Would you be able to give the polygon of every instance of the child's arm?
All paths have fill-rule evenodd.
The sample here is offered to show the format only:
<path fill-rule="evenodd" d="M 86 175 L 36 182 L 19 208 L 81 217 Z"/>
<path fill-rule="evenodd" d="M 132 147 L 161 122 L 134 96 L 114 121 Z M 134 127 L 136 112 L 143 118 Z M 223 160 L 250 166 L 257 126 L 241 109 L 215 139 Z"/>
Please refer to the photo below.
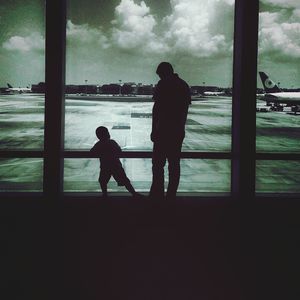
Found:
<path fill-rule="evenodd" d="M 99 146 L 99 142 L 97 142 L 90 150 L 91 153 L 95 154 L 99 154 L 100 151 Z"/>
<path fill-rule="evenodd" d="M 113 152 L 118 158 L 122 152 L 122 150 L 118 144 L 117 142 L 113 141 L 112 140 L 112 144 L 113 148 L 112 146 L 113 150 Z"/>
<path fill-rule="evenodd" d="M 95 152 L 96 145 L 94 145 L 90 150 L 91 153 L 95 153 L 96 151 Z"/>

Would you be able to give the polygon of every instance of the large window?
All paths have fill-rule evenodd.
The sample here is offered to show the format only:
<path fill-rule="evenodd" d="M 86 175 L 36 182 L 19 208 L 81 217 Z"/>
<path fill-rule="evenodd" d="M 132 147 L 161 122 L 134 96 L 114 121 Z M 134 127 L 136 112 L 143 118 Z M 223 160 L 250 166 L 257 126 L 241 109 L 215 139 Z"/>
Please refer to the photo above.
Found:
<path fill-rule="evenodd" d="M 6 152 L 11 151 L 43 151 L 44 137 L 44 106 L 45 56 L 45 26 L 44 1 L 36 0 L 26 0 L 24 1 L 7 1 L 1 4 L 0 11 L 0 62 L 1 66 L 0 83 L 0 151 Z M 10 159 L 0 159 L 0 190 L 5 191 L 42 191 L 43 160 L 39 158 L 22 158 L 12 152 Z"/>
<path fill-rule="evenodd" d="M 150 139 L 152 121 L 153 91 L 159 79 L 155 73 L 157 65 L 162 61 L 170 61 L 178 74 L 191 86 L 192 100 L 186 125 L 186 135 L 183 146 L 183 152 L 231 152 L 231 135 L 233 40 L 234 1 L 163 1 L 159 3 L 155 1 L 120 0 L 109 3 L 105 1 L 86 1 L 68 0 L 67 11 L 66 82 L 65 137 L 65 148 L 71 150 L 87 150 L 91 148 L 96 139 L 95 130 L 99 125 L 106 126 L 109 130 L 112 138 L 118 142 L 124 151 L 152 151 L 152 143 Z M 205 164 L 193 158 L 190 162 L 182 161 L 183 170 L 203 174 L 194 178 L 195 183 L 190 185 L 190 192 L 203 191 L 229 191 L 230 183 L 230 171 L 219 172 L 218 179 L 226 185 L 208 185 L 204 174 L 209 174 L 216 165 L 216 161 L 208 159 Z M 144 158 L 145 162 L 133 164 L 128 171 L 135 178 L 135 174 L 146 173 L 145 184 L 140 184 L 141 179 L 136 180 L 137 187 L 144 191 L 148 191 L 151 179 L 151 160 Z M 82 174 L 82 168 L 75 169 L 76 159 L 72 164 L 65 162 L 65 191 L 71 186 L 68 178 Z M 77 179 L 76 190 L 86 190 L 89 185 Z M 188 187 L 183 184 L 179 186 L 179 191 L 187 191 Z M 227 162 L 220 160 L 217 164 L 228 166 Z M 111 185 L 112 190 L 117 190 L 115 185 Z M 185 172 L 181 180 L 186 181 Z M 97 174 L 92 179 L 96 182 Z M 96 190 L 94 185 L 90 190 Z"/>
<path fill-rule="evenodd" d="M 191 194 L 194 193 L 230 193 L 230 160 L 198 159 L 182 159 L 181 166 L 181 179 L 179 187 L 179 191 Z M 95 159 L 66 159 L 64 164 L 65 168 L 64 179 L 65 180 L 64 189 L 67 192 L 94 192 L 99 191 L 99 184 L 97 181 L 99 174 L 99 166 Z M 129 158 L 125 159 L 121 159 L 122 163 L 127 175 L 136 189 L 142 192 L 149 192 L 151 184 L 151 159 L 144 159 Z M 115 181 L 112 179 L 109 183 L 108 188 L 113 191 L 124 192 L 126 191 L 124 187 L 119 187 Z M 165 176 L 168 180 L 167 170 L 165 170 Z M 79 172 L 76 170 L 82 170 Z M 167 187 L 167 179 L 166 184 Z"/>
<path fill-rule="evenodd" d="M 299 4 L 293 1 L 284 1 L 262 0 L 260 2 L 258 49 L 258 71 L 257 107 L 256 122 L 257 126 L 256 145 L 257 152 L 265 154 L 264 158 L 268 157 L 268 154 L 283 154 L 276 157 L 280 160 L 261 160 L 257 161 L 257 192 L 299 192 L 299 183 L 297 180 L 300 176 L 298 165 L 298 161 L 290 160 L 288 156 L 300 152 L 300 74 L 298 66 L 298 62 L 300 57 L 300 48 L 299 33 L 300 23 Z"/>
<path fill-rule="evenodd" d="M 63 192 L 99 192 L 97 180 L 99 163 L 88 151 L 96 141 L 95 130 L 99 125 L 107 126 L 112 136 L 123 148 L 122 161 L 125 169 L 138 191 L 148 192 L 151 182 L 151 158 L 152 144 L 149 137 L 151 129 L 152 94 L 158 79 L 155 70 L 160 61 L 170 61 L 176 71 L 190 86 L 193 100 L 189 110 L 182 156 L 182 172 L 179 193 L 231 193 L 236 196 L 258 193 L 299 193 L 299 110 L 299 71 L 296 64 L 299 59 L 299 5 L 292 1 L 261 0 L 258 8 L 258 1 L 216 0 L 212 1 L 184 0 L 160 1 L 148 0 L 84 1 L 80 0 L 46 1 L 47 25 L 45 29 L 45 2 L 37 0 L 7 2 L 0 7 L 0 60 L 1 64 L 0 87 L 0 120 L 1 130 L 0 153 L 0 191 L 43 191 L 47 196 Z M 112 179 L 109 186 L 110 191 L 123 192 Z M 63 35 L 66 28 L 66 41 Z M 66 1 L 66 20 L 64 7 Z"/>

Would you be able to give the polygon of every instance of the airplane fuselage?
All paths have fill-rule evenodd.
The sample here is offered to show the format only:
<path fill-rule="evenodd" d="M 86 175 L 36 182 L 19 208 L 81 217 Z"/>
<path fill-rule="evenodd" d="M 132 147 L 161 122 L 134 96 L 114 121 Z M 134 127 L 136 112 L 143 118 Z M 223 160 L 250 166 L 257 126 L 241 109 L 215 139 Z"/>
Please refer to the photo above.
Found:
<path fill-rule="evenodd" d="M 206 91 L 208 92 L 204 92 L 204 96 L 221 96 L 225 95 L 225 92 L 214 92 Z"/>
<path fill-rule="evenodd" d="M 290 106 L 299 105 L 300 105 L 300 92 L 278 92 L 276 93 L 266 93 L 264 96 L 264 100 L 270 103 L 282 104 L 286 104 Z"/>
<path fill-rule="evenodd" d="M 19 94 L 24 93 L 31 93 L 31 89 L 29 88 L 8 88 L 8 90 L 12 93 L 16 94 L 21 93 Z"/>

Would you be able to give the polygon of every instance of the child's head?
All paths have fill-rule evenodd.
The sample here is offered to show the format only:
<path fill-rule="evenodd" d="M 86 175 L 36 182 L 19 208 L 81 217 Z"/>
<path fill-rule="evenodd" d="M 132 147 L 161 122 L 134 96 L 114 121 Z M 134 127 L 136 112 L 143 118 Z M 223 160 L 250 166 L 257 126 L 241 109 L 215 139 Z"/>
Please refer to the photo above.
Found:
<path fill-rule="evenodd" d="M 101 126 L 97 128 L 96 131 L 96 136 L 97 136 L 99 140 L 107 140 L 111 137 L 110 136 L 109 132 L 107 128 L 103 126 Z"/>

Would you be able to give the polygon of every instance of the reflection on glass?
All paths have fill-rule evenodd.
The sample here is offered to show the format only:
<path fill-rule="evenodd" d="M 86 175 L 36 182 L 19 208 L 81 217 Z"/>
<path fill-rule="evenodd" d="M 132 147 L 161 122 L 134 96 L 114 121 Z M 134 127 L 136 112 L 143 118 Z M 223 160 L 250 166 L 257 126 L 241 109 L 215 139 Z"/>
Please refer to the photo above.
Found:
<path fill-rule="evenodd" d="M 300 152 L 300 74 L 298 63 L 300 56 L 300 46 L 299 33 L 300 23 L 299 4 L 294 1 L 282 1 L 270 0 L 268 1 L 260 1 L 259 32 L 258 73 L 257 79 L 258 83 L 257 98 L 257 151 L 264 152 Z"/>
<path fill-rule="evenodd" d="M 174 67 L 176 73 L 190 85 L 193 99 L 187 122 L 187 133 L 183 147 L 183 151 L 231 151 L 231 97 L 234 0 L 189 1 L 179 0 L 154 1 L 150 0 L 146 2 L 130 0 L 109 1 L 91 0 L 87 6 L 85 1 L 68 1 L 68 8 L 66 62 L 66 96 L 65 149 L 88 149 L 93 145 L 95 138 L 94 131 L 100 125 L 108 127 L 112 137 L 126 150 L 151 150 L 152 145 L 150 141 L 152 100 L 153 89 L 160 78 L 155 74 L 157 65 L 162 61 L 169 61 Z"/>
<path fill-rule="evenodd" d="M 300 161 L 256 161 L 256 192 L 267 193 L 300 193 Z"/>
<path fill-rule="evenodd" d="M 226 160 L 214 160 L 182 159 L 181 164 L 181 179 L 178 192 L 221 192 L 226 193 L 230 191 L 230 161 Z M 64 191 L 96 192 L 100 190 L 98 182 L 99 172 L 99 163 L 97 159 L 65 159 L 64 178 Z M 152 166 L 151 159 L 121 159 L 122 164 L 128 177 L 137 191 L 144 192 L 149 192 L 152 179 Z M 108 191 L 115 192 L 126 192 L 125 187 L 119 187 L 112 177 L 108 185 Z M 165 173 L 166 187 L 167 185 L 167 167 Z"/>
<path fill-rule="evenodd" d="M 1 192 L 8 192 L 19 191 L 17 192 L 26 191 L 42 191 L 43 185 L 43 159 L 33 158 L 24 159 L 18 158 L 13 159 L 0 159 L 0 188 Z"/>

